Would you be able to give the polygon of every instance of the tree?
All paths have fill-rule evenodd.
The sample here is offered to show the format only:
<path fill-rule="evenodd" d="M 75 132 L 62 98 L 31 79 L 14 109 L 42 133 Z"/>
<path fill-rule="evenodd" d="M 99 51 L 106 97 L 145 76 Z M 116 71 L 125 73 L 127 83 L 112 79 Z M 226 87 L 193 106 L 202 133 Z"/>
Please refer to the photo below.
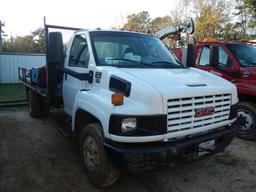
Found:
<path fill-rule="evenodd" d="M 226 24 L 230 22 L 231 19 L 229 10 L 230 10 L 229 6 L 230 6 L 227 1 L 215 0 L 210 1 L 204 0 L 194 0 L 194 11 L 196 15 L 195 18 L 195 36 L 197 40 L 202 40 L 207 37 L 215 37 L 220 38 L 224 35 L 225 29 Z"/>
<path fill-rule="evenodd" d="M 249 26 L 249 21 L 251 14 L 249 11 L 248 5 L 246 5 L 244 0 L 237 0 L 237 6 L 236 4 L 234 15 L 238 17 L 238 21 L 236 23 L 236 31 L 237 29 L 241 36 L 241 37 L 245 37 L 247 33 L 247 30 Z"/>
<path fill-rule="evenodd" d="M 26 36 L 22 36 L 24 37 L 18 36 L 13 40 L 12 44 L 11 45 L 10 41 L 6 41 L 4 45 L 4 48 L 6 52 L 13 52 L 32 53 L 33 51 L 34 44 L 33 37 L 32 35 L 28 35 Z"/>
<path fill-rule="evenodd" d="M 121 28 L 124 30 L 128 30 L 132 31 L 141 32 L 147 33 L 150 28 L 150 23 L 151 19 L 149 13 L 147 11 L 143 11 L 137 14 L 132 14 L 127 16 L 127 23 Z"/>
<path fill-rule="evenodd" d="M 245 39 L 250 38 L 254 33 L 255 35 L 256 21 L 256 1 L 254 0 L 237 0 L 237 4 L 235 8 L 235 12 L 234 15 L 238 17 L 238 21 L 236 23 L 236 28 L 241 35 L 242 38 Z"/>
<path fill-rule="evenodd" d="M 245 5 L 247 6 L 250 13 L 251 13 L 252 21 L 254 28 L 256 25 L 256 0 L 243 0 Z"/>
<path fill-rule="evenodd" d="M 38 29 L 32 32 L 33 37 L 35 45 L 34 50 L 35 52 L 40 53 L 44 53 L 46 52 L 46 48 L 45 41 L 46 43 L 45 36 L 45 30 L 42 28 L 38 28 Z"/>
<path fill-rule="evenodd" d="M 163 17 L 158 17 L 154 19 L 150 22 L 150 31 L 154 33 L 169 25 L 173 25 L 174 23 L 173 19 L 169 16 L 168 15 Z"/>
<path fill-rule="evenodd" d="M 158 17 L 154 19 L 151 19 L 149 14 L 147 11 L 143 11 L 137 14 L 132 14 L 127 16 L 127 23 L 120 29 L 134 31 L 139 32 L 148 33 L 152 34 L 161 29 L 169 25 L 174 23 L 173 19 L 169 16 L 167 15 L 163 17 Z"/>
<path fill-rule="evenodd" d="M 22 36 L 18 36 L 14 38 L 12 38 L 3 42 L 3 50 L 6 52 L 26 53 L 45 53 L 46 48 L 45 45 L 45 36 L 44 29 L 40 28 L 31 33 L 30 35 Z"/>

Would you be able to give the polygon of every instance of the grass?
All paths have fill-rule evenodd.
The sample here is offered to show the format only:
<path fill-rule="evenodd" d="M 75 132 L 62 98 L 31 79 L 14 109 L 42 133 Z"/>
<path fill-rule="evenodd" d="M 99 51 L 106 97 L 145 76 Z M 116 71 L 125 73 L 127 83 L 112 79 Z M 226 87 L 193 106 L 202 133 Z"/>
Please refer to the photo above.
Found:
<path fill-rule="evenodd" d="M 0 84 L 0 102 L 12 101 L 25 100 L 26 100 L 26 96 L 25 87 L 23 84 Z"/>

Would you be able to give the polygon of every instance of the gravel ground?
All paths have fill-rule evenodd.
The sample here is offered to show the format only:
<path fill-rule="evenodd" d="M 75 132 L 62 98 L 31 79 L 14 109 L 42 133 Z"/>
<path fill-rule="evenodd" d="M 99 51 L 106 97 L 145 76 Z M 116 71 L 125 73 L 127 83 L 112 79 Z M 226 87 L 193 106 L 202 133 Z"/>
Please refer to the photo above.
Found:
<path fill-rule="evenodd" d="M 67 192 L 90 191 L 101 191 L 92 187 L 89 183 L 83 171 L 81 162 L 77 151 L 72 148 L 68 140 L 61 135 L 52 125 L 47 119 L 35 119 L 31 118 L 26 110 L 13 111 L 5 110 L 0 112 L 0 192 L 24 191 L 28 192 L 59 191 Z M 224 152 L 207 159 L 176 167 L 158 171 L 137 174 L 127 173 L 121 173 L 121 178 L 118 183 L 103 190 L 106 191 L 114 191 L 123 192 L 127 191 L 140 192 L 148 191 L 191 192 L 226 192 L 230 191 L 245 192 L 256 192 L 256 142 L 251 142 L 235 139 L 229 148 Z"/>

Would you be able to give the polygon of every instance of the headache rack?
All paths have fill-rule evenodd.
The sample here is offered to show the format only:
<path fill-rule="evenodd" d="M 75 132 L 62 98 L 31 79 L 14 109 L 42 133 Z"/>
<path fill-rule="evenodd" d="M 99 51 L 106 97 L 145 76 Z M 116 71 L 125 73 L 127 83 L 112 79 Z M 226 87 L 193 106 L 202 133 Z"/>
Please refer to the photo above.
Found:
<path fill-rule="evenodd" d="M 44 16 L 45 43 L 46 47 L 46 62 L 44 67 L 46 71 L 45 77 L 46 79 L 43 85 L 35 79 L 39 74 L 39 69 L 41 68 L 35 68 L 29 69 L 21 67 L 18 67 L 19 80 L 28 88 L 26 89 L 30 89 L 36 92 L 40 95 L 51 105 L 58 106 L 63 106 L 62 90 L 62 86 L 63 74 L 72 72 L 63 69 L 63 62 L 61 63 L 57 66 L 53 66 L 49 61 L 49 33 L 54 32 L 59 32 L 60 34 L 60 30 L 67 30 L 77 32 L 75 31 L 84 30 L 81 28 L 70 27 L 64 26 L 52 25 L 46 24 L 46 19 Z M 78 75 L 76 74 L 69 74 L 72 75 Z"/>

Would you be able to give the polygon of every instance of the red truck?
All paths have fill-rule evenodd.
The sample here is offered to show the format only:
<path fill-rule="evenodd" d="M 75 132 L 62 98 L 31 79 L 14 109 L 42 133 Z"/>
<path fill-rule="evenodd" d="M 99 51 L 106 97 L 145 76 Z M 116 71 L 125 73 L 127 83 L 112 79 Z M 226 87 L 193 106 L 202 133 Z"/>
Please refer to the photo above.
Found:
<path fill-rule="evenodd" d="M 211 40 L 207 42 L 197 42 L 195 48 L 195 61 L 193 66 L 202 70 L 210 72 L 234 83 L 237 87 L 240 101 L 238 107 L 238 120 L 237 122 L 239 126 L 238 136 L 243 139 L 252 140 L 256 139 L 256 47 L 249 45 L 241 43 L 224 41 L 224 42 Z M 176 48 L 173 52 L 180 60 L 182 59 L 181 48 L 179 52 Z M 218 58 L 216 63 L 209 63 L 211 55 L 212 53 Z"/>

